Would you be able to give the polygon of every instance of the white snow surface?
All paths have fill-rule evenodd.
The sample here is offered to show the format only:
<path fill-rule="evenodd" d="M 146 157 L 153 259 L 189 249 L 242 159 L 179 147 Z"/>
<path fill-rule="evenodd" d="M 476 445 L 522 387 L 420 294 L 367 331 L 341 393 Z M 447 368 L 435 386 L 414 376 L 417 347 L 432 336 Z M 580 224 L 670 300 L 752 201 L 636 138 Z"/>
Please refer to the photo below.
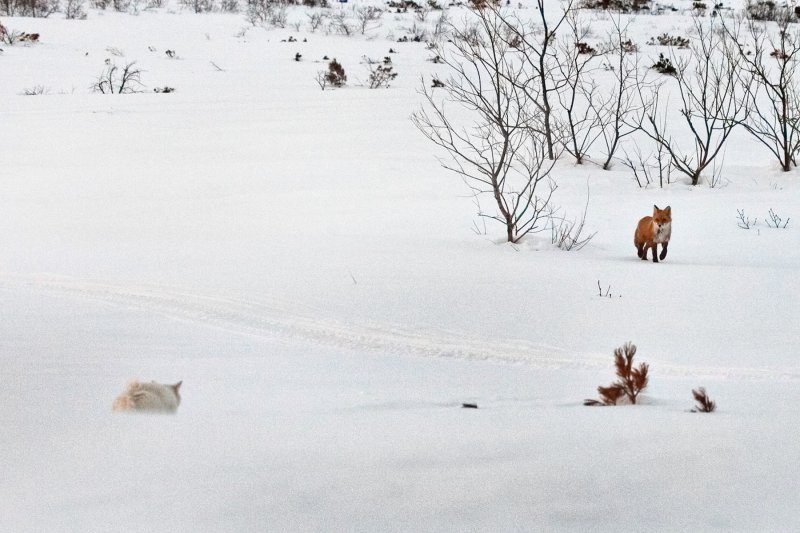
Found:
<path fill-rule="evenodd" d="M 0 521 L 8 532 L 75 531 L 798 531 L 800 482 L 800 365 L 798 359 L 800 176 L 781 172 L 763 147 L 739 131 L 729 142 L 721 187 L 691 186 L 681 178 L 665 188 L 640 188 L 622 164 L 607 172 L 592 162 L 579 166 L 565 158 L 555 166 L 556 202 L 570 216 L 580 215 L 589 192 L 588 228 L 597 235 L 584 250 L 566 253 L 551 246 L 547 231 L 514 246 L 503 243 L 501 226 L 475 233 L 476 209 L 465 183 L 438 165 L 439 152 L 412 125 L 409 115 L 421 105 L 420 76 L 443 72 L 423 43 L 396 43 L 414 15 L 385 14 L 382 27 L 348 38 L 319 31 L 252 28 L 241 14 L 194 14 L 175 6 L 128 15 L 90 9 L 86 20 L 2 18 L 6 28 L 41 34 L 38 44 L 6 46 L 0 56 L 0 383 Z M 637 360 L 650 363 L 651 381 L 641 405 L 591 409 L 581 404 L 614 379 L 612 351 L 628 340 L 638 345 Z M 111 401 L 133 379 L 182 382 L 182 405 L 175 416 L 111 414 Z M 637 259 L 632 239 L 637 221 L 655 205 L 671 205 L 674 219 L 669 255 L 659 265 Z M 95 95 L 88 90 L 107 60 L 138 63 L 147 92 L 129 95 Z M 389 89 L 368 90 L 361 56 L 383 58 L 391 47 L 398 77 Z M 687 13 L 637 17 L 631 30 L 637 41 L 689 26 Z M 325 55 L 339 59 L 349 75 L 347 88 L 321 91 L 314 79 Z M 719 407 L 714 414 L 692 414 L 691 389 L 704 385 Z M 791 219 L 785 230 L 766 227 L 768 209 Z M 737 227 L 737 208 L 761 222 L 749 231 Z M 43 96 L 20 95 L 38 84 L 47 89 Z M 304 10 L 292 8 L 289 20 L 306 21 Z M 177 89 L 169 95 L 150 92 L 166 85 Z M 658 47 L 643 47 L 644 58 L 657 55 Z"/>

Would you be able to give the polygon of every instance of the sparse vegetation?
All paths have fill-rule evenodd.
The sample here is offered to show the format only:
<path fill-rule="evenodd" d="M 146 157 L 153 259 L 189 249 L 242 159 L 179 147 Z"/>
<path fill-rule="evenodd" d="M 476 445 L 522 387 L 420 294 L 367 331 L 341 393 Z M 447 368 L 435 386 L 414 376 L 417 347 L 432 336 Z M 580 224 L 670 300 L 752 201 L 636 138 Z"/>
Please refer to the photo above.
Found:
<path fill-rule="evenodd" d="M 775 213 L 771 207 L 768 212 L 768 217 L 764 219 L 767 226 L 772 228 L 779 229 L 785 229 L 788 225 L 790 219 L 788 218 L 785 220 L 776 213 Z"/>
<path fill-rule="evenodd" d="M 662 74 L 673 76 L 677 75 L 677 71 L 670 58 L 666 57 L 661 52 L 657 61 L 650 67 L 654 70 Z"/>
<path fill-rule="evenodd" d="M 697 413 L 710 413 L 716 411 L 716 403 L 709 398 L 704 387 L 700 387 L 692 390 L 693 397 L 697 404 L 691 411 Z"/>
<path fill-rule="evenodd" d="M 286 3 L 275 0 L 247 0 L 246 18 L 254 26 L 259 25 L 263 26 L 283 28 L 286 26 L 288 18 L 288 12 Z M 194 0 L 198 2 L 203 0 Z"/>
<path fill-rule="evenodd" d="M 672 36 L 668 34 L 664 33 L 656 37 L 651 38 L 648 42 L 649 45 L 655 45 L 675 47 L 682 48 L 688 48 L 690 43 L 689 39 L 679 36 Z"/>
<path fill-rule="evenodd" d="M 383 13 L 383 11 L 375 6 L 370 5 L 356 7 L 355 14 L 361 34 L 364 35 L 368 31 L 375 29 L 380 26 Z"/>
<path fill-rule="evenodd" d="M 767 27 L 752 20 L 740 20 L 728 21 L 722 18 L 722 29 L 731 43 L 729 54 L 736 57 L 741 64 L 735 73 L 744 91 L 738 100 L 751 111 L 741 124 L 748 133 L 771 152 L 780 164 L 783 171 L 788 172 L 797 166 L 797 156 L 800 151 L 800 86 L 798 64 L 800 57 L 800 29 L 785 20 L 779 21 L 776 33 L 769 31 Z"/>
<path fill-rule="evenodd" d="M 24 89 L 22 94 L 27 96 L 42 95 L 49 93 L 48 89 L 42 85 L 37 85 L 32 87 Z"/>
<path fill-rule="evenodd" d="M 39 41 L 40 34 L 36 33 L 27 33 L 15 30 L 9 30 L 0 23 L 0 43 L 12 46 L 18 43 L 35 43 Z"/>
<path fill-rule="evenodd" d="M 374 89 L 382 87 L 388 88 L 390 84 L 398 75 L 393 69 L 390 58 L 386 57 L 381 63 L 364 56 L 363 61 L 369 73 L 367 80 L 367 84 L 370 89 Z"/>
<path fill-rule="evenodd" d="M 121 68 L 112 62 L 110 62 L 95 82 L 91 86 L 92 91 L 104 94 L 128 94 L 142 92 L 143 88 L 141 81 L 141 75 L 142 71 L 136 67 L 136 62 L 130 62 L 126 64 Z"/>
<path fill-rule="evenodd" d="M 624 13 L 634 13 L 649 10 L 652 4 L 652 0 L 582 0 L 577 6 L 585 9 L 591 9 L 617 11 Z"/>
<path fill-rule="evenodd" d="M 448 158 L 441 160 L 444 167 L 460 175 L 476 197 L 484 194 L 494 199 L 494 209 L 489 212 L 479 211 L 478 215 L 501 223 L 505 228 L 507 242 L 516 243 L 532 232 L 546 229 L 547 213 L 552 212 L 551 198 L 557 186 L 549 176 L 554 164 L 548 157 L 549 144 L 542 129 L 530 127 L 532 123 L 542 124 L 539 106 L 531 106 L 530 93 L 536 89 L 526 85 L 533 71 L 523 68 L 514 61 L 507 20 L 495 9 L 487 8 L 476 12 L 479 26 L 451 27 L 452 46 L 438 48 L 437 52 L 450 75 L 444 87 L 433 89 L 423 85 L 422 91 L 426 105 L 411 117 L 418 129 L 431 141 L 444 150 Z M 470 114 L 471 127 L 463 128 L 442 101 L 441 96 L 454 105 L 460 106 Z"/>
<path fill-rule="evenodd" d="M 757 219 L 752 219 L 746 216 L 744 209 L 737 209 L 737 217 L 738 221 L 737 224 L 739 228 L 744 229 L 750 229 L 757 224 Z"/>
<path fill-rule="evenodd" d="M 64 12 L 65 18 L 70 19 L 85 19 L 87 15 L 84 9 L 85 0 L 65 0 L 64 7 Z"/>
<path fill-rule="evenodd" d="M 329 62 L 327 71 L 318 71 L 316 79 L 322 90 L 329 86 L 338 88 L 342 87 L 346 84 L 347 78 L 343 67 L 335 58 Z"/>
<path fill-rule="evenodd" d="M 589 199 L 588 184 L 587 187 L 587 200 L 582 214 L 580 218 L 576 220 L 569 220 L 562 216 L 558 216 L 554 213 L 550 213 L 551 233 L 551 243 L 563 251 L 578 251 L 588 244 L 596 234 L 596 232 L 588 233 L 585 232 L 586 218 L 588 211 Z"/>
<path fill-rule="evenodd" d="M 795 377 L 797 226 L 787 227 L 800 202 L 797 138 L 800 74 L 793 41 L 800 24 L 746 19 L 742 0 L 723 11 L 712 1 L 555 0 L 483 3 L 478 14 L 462 2 L 369 2 L 384 15 L 363 26 L 360 0 L 320 7 L 318 0 L 272 0 L 262 22 L 245 21 L 246 0 L 60 0 L 61 11 L 46 19 L 0 17 L 0 83 L 4 169 L 3 260 L 0 283 L 8 367 L 6 418 L 23 438 L 9 441 L 11 505 L 27 504 L 4 520 L 6 529 L 57 528 L 68 515 L 75 524 L 110 524 L 123 531 L 162 523 L 200 531 L 231 522 L 242 531 L 269 527 L 380 529 L 388 515 L 406 529 L 447 528 L 653 530 L 670 523 L 702 530 L 727 525 L 792 531 L 794 470 Z M 109 434 L 103 391 L 139 368 L 148 379 L 187 379 L 186 412 L 171 420 L 113 419 Z M 673 230 L 675 262 L 661 268 L 635 258 L 632 239 L 637 219 L 665 201 L 680 208 Z M 209 447 L 188 448 L 184 429 L 200 418 L 224 422 Z M 489 481 L 504 490 L 476 491 L 481 507 L 462 512 L 474 498 L 462 489 L 494 467 Z M 282 507 L 253 497 L 301 485 L 310 489 Z M 704 41 L 693 20 L 723 41 L 708 56 L 693 54 Z M 278 468 L 243 485 L 240 474 L 258 469 L 278 449 Z M 181 500 L 142 517 L 161 486 Z M 95 463 L 128 466 L 112 477 L 80 474 Z M 311 452 L 313 469 L 282 468 L 298 454 Z M 557 490 L 537 490 L 534 513 L 526 490 L 537 482 Z M 446 468 L 425 490 L 406 490 Z M 588 512 L 580 498 L 599 484 Z M 441 422 L 463 431 L 429 431 Z M 272 435 L 291 437 L 276 448 Z M 88 480 L 77 496 L 67 489 Z M 202 468 L 187 478 L 183 466 Z"/>
<path fill-rule="evenodd" d="M 12 17 L 31 17 L 46 18 L 60 10 L 60 0 L 0 0 L 0 14 Z"/>
<path fill-rule="evenodd" d="M 641 362 L 638 367 L 634 367 L 633 360 L 637 350 L 636 346 L 630 342 L 614 350 L 614 358 L 617 380 L 608 386 L 598 386 L 599 400 L 590 399 L 584 400 L 584 405 L 591 406 L 611 406 L 616 405 L 621 401 L 625 401 L 630 404 L 636 404 L 640 394 L 647 387 L 649 380 L 649 365 Z"/>
<path fill-rule="evenodd" d="M 785 2 L 778 2 L 771 0 L 747 0 L 745 7 L 745 14 L 749 19 L 759 21 L 786 22 L 792 22 L 797 20 L 798 12 L 796 7 Z"/>

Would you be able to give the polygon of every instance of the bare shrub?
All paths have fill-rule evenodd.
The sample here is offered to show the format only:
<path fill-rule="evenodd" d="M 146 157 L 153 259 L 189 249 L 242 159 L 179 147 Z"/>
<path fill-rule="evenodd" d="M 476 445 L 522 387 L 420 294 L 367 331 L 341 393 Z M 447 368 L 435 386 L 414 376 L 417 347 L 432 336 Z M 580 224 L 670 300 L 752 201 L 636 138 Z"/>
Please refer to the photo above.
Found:
<path fill-rule="evenodd" d="M 11 46 L 15 44 L 21 34 L 20 32 L 13 30 L 9 30 L 4 26 L 0 22 L 0 43 L 2 43 Z"/>
<path fill-rule="evenodd" d="M 371 5 L 364 6 L 358 6 L 355 10 L 355 15 L 361 34 L 364 35 L 369 30 L 378 28 L 381 24 L 381 19 L 383 15 L 383 11 L 375 6 Z"/>
<path fill-rule="evenodd" d="M 347 12 L 342 9 L 331 15 L 330 20 L 331 30 L 345 36 L 352 36 L 356 29 L 355 23 L 348 17 Z"/>
<path fill-rule="evenodd" d="M 633 173 L 639 187 L 646 187 L 652 184 L 658 183 L 659 187 L 663 187 L 665 183 L 671 184 L 672 167 L 669 154 L 662 143 L 655 143 L 656 146 L 655 153 L 649 153 L 645 156 L 637 143 L 633 145 L 632 154 L 623 148 L 624 157 L 622 160 L 622 164 L 630 169 Z"/>
<path fill-rule="evenodd" d="M 327 71 L 319 71 L 317 75 L 317 81 L 323 90 L 328 86 L 337 87 L 337 88 L 342 87 L 346 84 L 347 78 L 345 71 L 341 64 L 334 58 L 330 61 Z"/>
<path fill-rule="evenodd" d="M 797 10 L 785 3 L 781 4 L 772 0 L 747 0 L 744 11 L 747 17 L 752 20 L 780 22 L 785 21 L 792 21 L 797 19 Z"/>
<path fill-rule="evenodd" d="M 247 0 L 246 18 L 252 25 L 273 26 L 283 28 L 286 24 L 288 16 L 287 5 L 276 0 Z"/>
<path fill-rule="evenodd" d="M 476 12 L 476 25 L 451 26 L 451 44 L 437 47 L 436 51 L 450 75 L 443 87 L 429 88 L 423 82 L 421 91 L 426 101 L 422 109 L 411 116 L 414 124 L 429 140 L 444 150 L 447 157 L 441 160 L 443 167 L 460 175 L 476 197 L 485 195 L 494 199 L 492 212 L 479 211 L 478 216 L 497 221 L 504 226 L 508 243 L 517 243 L 532 231 L 540 231 L 550 209 L 555 184 L 549 177 L 554 161 L 547 161 L 547 145 L 542 134 L 530 125 L 541 121 L 537 107 L 531 105 L 523 87 L 530 74 L 523 69 L 507 38 L 506 23 L 498 11 L 490 8 Z M 542 191 L 540 185 L 549 185 L 549 190 Z"/>
<path fill-rule="evenodd" d="M 24 89 L 21 94 L 27 96 L 42 95 L 47 94 L 51 91 L 42 85 L 37 85 L 32 87 Z"/>
<path fill-rule="evenodd" d="M 427 40 L 428 33 L 426 25 L 421 24 L 414 20 L 410 26 L 405 26 L 401 28 L 406 34 L 401 37 L 397 42 L 423 42 Z"/>
<path fill-rule="evenodd" d="M 768 218 L 765 218 L 765 222 L 767 225 L 769 227 L 777 229 L 785 229 L 788 225 L 790 220 L 788 217 L 784 222 L 783 218 L 776 214 L 772 208 L 770 208 L 768 214 Z"/>
<path fill-rule="evenodd" d="M 568 220 L 564 217 L 557 216 L 552 212 L 550 216 L 551 226 L 551 243 L 564 251 L 578 251 L 588 244 L 596 234 L 596 232 L 587 235 L 585 232 L 586 217 L 588 212 L 589 199 L 588 186 L 587 187 L 587 200 L 582 214 L 579 219 Z"/>
<path fill-rule="evenodd" d="M 414 10 L 414 15 L 417 21 L 421 24 L 425 24 L 429 15 L 433 9 L 429 4 L 425 4 Z"/>
<path fill-rule="evenodd" d="M 591 147 L 602 133 L 602 116 L 595 112 L 591 104 L 598 96 L 600 91 L 597 82 L 590 76 L 592 69 L 591 64 L 593 59 L 599 56 L 599 52 L 582 41 L 589 34 L 589 28 L 580 21 L 575 10 L 571 10 L 565 19 L 568 27 L 568 34 L 557 43 L 561 59 L 557 64 L 562 89 L 556 93 L 556 98 L 562 110 L 566 141 L 564 145 L 565 151 L 574 157 L 577 164 L 582 164 Z"/>
<path fill-rule="evenodd" d="M 366 56 L 363 56 L 363 61 L 369 73 L 367 81 L 369 89 L 375 89 L 381 87 L 389 88 L 390 83 L 399 75 L 393 69 L 390 58 L 386 57 L 382 62 L 375 61 Z"/>
<path fill-rule="evenodd" d="M 142 92 L 143 86 L 140 80 L 142 71 L 135 66 L 135 62 L 130 62 L 120 69 L 115 63 L 110 63 L 98 78 L 97 81 L 90 86 L 93 92 L 99 92 L 103 94 L 128 94 Z"/>
<path fill-rule="evenodd" d="M 620 16 L 611 17 L 612 25 L 605 48 L 609 51 L 611 58 L 606 69 L 613 72 L 613 85 L 604 93 L 599 91 L 588 101 L 588 105 L 600 122 L 600 139 L 605 147 L 605 160 L 602 166 L 603 170 L 609 170 L 613 160 L 624 138 L 636 132 L 641 125 L 629 119 L 641 110 L 637 107 L 636 94 L 636 86 L 644 81 L 640 79 L 638 58 L 635 47 L 627 36 L 628 24 L 623 24 Z"/>
<path fill-rule="evenodd" d="M 617 11 L 623 13 L 633 13 L 644 10 L 649 10 L 653 0 L 581 0 L 578 5 L 579 8 L 588 9 L 599 9 Z"/>
<path fill-rule="evenodd" d="M 769 27 L 751 20 L 730 22 L 723 19 L 723 29 L 734 45 L 731 53 L 737 55 L 741 65 L 736 73 L 745 92 L 739 104 L 750 108 L 751 112 L 742 124 L 747 131 L 773 154 L 780 164 L 783 171 L 787 172 L 797 165 L 797 155 L 800 151 L 800 74 L 797 67 L 800 56 L 800 31 L 787 20 L 779 21 L 777 35 L 771 33 Z"/>
<path fill-rule="evenodd" d="M 492 7 L 496 7 L 500 4 L 499 0 L 469 0 L 469 5 L 472 9 L 477 10 L 481 10 L 486 9 Z"/>
<path fill-rule="evenodd" d="M 656 37 L 651 37 L 647 44 L 650 45 L 656 45 L 683 48 L 688 48 L 690 43 L 689 39 L 679 36 L 674 36 L 664 33 Z"/>
<path fill-rule="evenodd" d="M 195 13 L 204 13 L 212 11 L 214 7 L 214 3 L 213 0 L 180 0 L 181 5 L 192 10 Z"/>
<path fill-rule="evenodd" d="M 316 73 L 315 80 L 322 90 L 324 91 L 328 84 L 327 77 L 328 72 L 324 70 L 321 70 Z"/>
<path fill-rule="evenodd" d="M 665 57 L 663 53 L 660 53 L 657 61 L 650 67 L 654 70 L 659 73 L 671 76 L 675 76 L 677 72 L 675 67 L 672 62 L 671 58 Z"/>
<path fill-rule="evenodd" d="M 744 209 L 737 209 L 737 216 L 738 220 L 737 225 L 742 229 L 749 230 L 757 224 L 757 219 L 752 219 L 746 216 Z"/>
<path fill-rule="evenodd" d="M 606 406 L 617 405 L 620 400 L 625 400 L 632 405 L 636 405 L 639 394 L 647 387 L 649 380 L 648 371 L 650 366 L 646 363 L 642 363 L 637 367 L 633 367 L 633 360 L 637 350 L 636 346 L 630 342 L 614 350 L 614 358 L 617 380 L 607 387 L 599 386 L 597 390 L 600 396 L 600 400 L 590 399 L 584 400 L 584 405 L 591 406 Z"/>
<path fill-rule="evenodd" d="M 36 33 L 32 33 L 32 34 L 15 30 L 9 30 L 0 24 L 0 42 L 12 46 L 18 43 L 35 43 L 39 41 L 40 34 Z"/>
<path fill-rule="evenodd" d="M 434 24 L 431 33 L 431 38 L 433 42 L 439 42 L 443 40 L 447 37 L 447 33 L 449 24 L 449 19 L 448 14 L 446 10 L 442 10 L 440 15 Z"/>
<path fill-rule="evenodd" d="M 65 0 L 64 9 L 64 14 L 66 19 L 85 19 L 87 15 L 84 9 L 85 0 Z"/>
<path fill-rule="evenodd" d="M 322 11 L 314 10 L 306 13 L 308 20 L 308 24 L 309 28 L 312 33 L 316 31 L 320 27 L 321 27 L 327 17 Z"/>
<path fill-rule="evenodd" d="M 34 17 L 45 18 L 60 10 L 60 0 L 0 0 L 0 13 L 7 16 L 30 17 Z"/>
<path fill-rule="evenodd" d="M 685 134 L 680 137 L 690 139 L 693 144 L 692 149 L 687 152 L 667 134 L 666 127 L 655 117 L 658 110 L 659 88 L 654 89 L 650 103 L 645 108 L 642 131 L 648 135 L 668 153 L 673 167 L 690 178 L 692 185 L 697 185 L 702 173 L 713 164 L 733 130 L 746 119 L 750 111 L 750 103 L 746 100 L 742 103 L 742 97 L 746 90 L 737 74 L 742 66 L 742 60 L 732 49 L 726 36 L 716 28 L 713 18 L 706 22 L 698 17 L 693 17 L 694 27 L 697 37 L 690 48 L 690 56 L 682 58 L 672 57 L 675 65 L 662 55 L 660 59 L 668 61 L 673 70 L 680 99 L 680 113 L 685 125 Z"/>

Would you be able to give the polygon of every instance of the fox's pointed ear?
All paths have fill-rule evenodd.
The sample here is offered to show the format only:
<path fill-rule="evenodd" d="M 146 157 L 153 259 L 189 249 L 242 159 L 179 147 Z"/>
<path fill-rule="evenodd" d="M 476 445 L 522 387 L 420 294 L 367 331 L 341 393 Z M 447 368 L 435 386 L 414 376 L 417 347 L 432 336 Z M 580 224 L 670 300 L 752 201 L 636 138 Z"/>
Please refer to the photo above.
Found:
<path fill-rule="evenodd" d="M 176 394 L 179 390 L 182 384 L 182 381 L 180 381 L 173 385 L 172 384 L 172 388 L 175 390 Z"/>
<path fill-rule="evenodd" d="M 659 211 L 659 210 L 658 206 L 654 204 L 654 213 L 658 211 Z"/>
<path fill-rule="evenodd" d="M 663 210 L 669 213 L 671 213 L 671 208 L 672 207 L 668 206 Z"/>

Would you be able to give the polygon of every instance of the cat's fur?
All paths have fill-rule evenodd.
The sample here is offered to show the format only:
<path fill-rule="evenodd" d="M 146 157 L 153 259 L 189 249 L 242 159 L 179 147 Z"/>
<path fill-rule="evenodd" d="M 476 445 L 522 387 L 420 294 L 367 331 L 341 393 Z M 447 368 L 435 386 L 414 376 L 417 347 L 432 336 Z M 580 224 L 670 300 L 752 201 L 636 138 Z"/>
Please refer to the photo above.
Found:
<path fill-rule="evenodd" d="M 174 413 L 180 404 L 181 398 L 179 391 L 182 381 L 172 384 L 163 384 L 152 381 L 146 384 L 135 380 L 130 383 L 125 391 L 114 400 L 112 407 L 113 411 L 144 412 L 153 412 Z"/>

